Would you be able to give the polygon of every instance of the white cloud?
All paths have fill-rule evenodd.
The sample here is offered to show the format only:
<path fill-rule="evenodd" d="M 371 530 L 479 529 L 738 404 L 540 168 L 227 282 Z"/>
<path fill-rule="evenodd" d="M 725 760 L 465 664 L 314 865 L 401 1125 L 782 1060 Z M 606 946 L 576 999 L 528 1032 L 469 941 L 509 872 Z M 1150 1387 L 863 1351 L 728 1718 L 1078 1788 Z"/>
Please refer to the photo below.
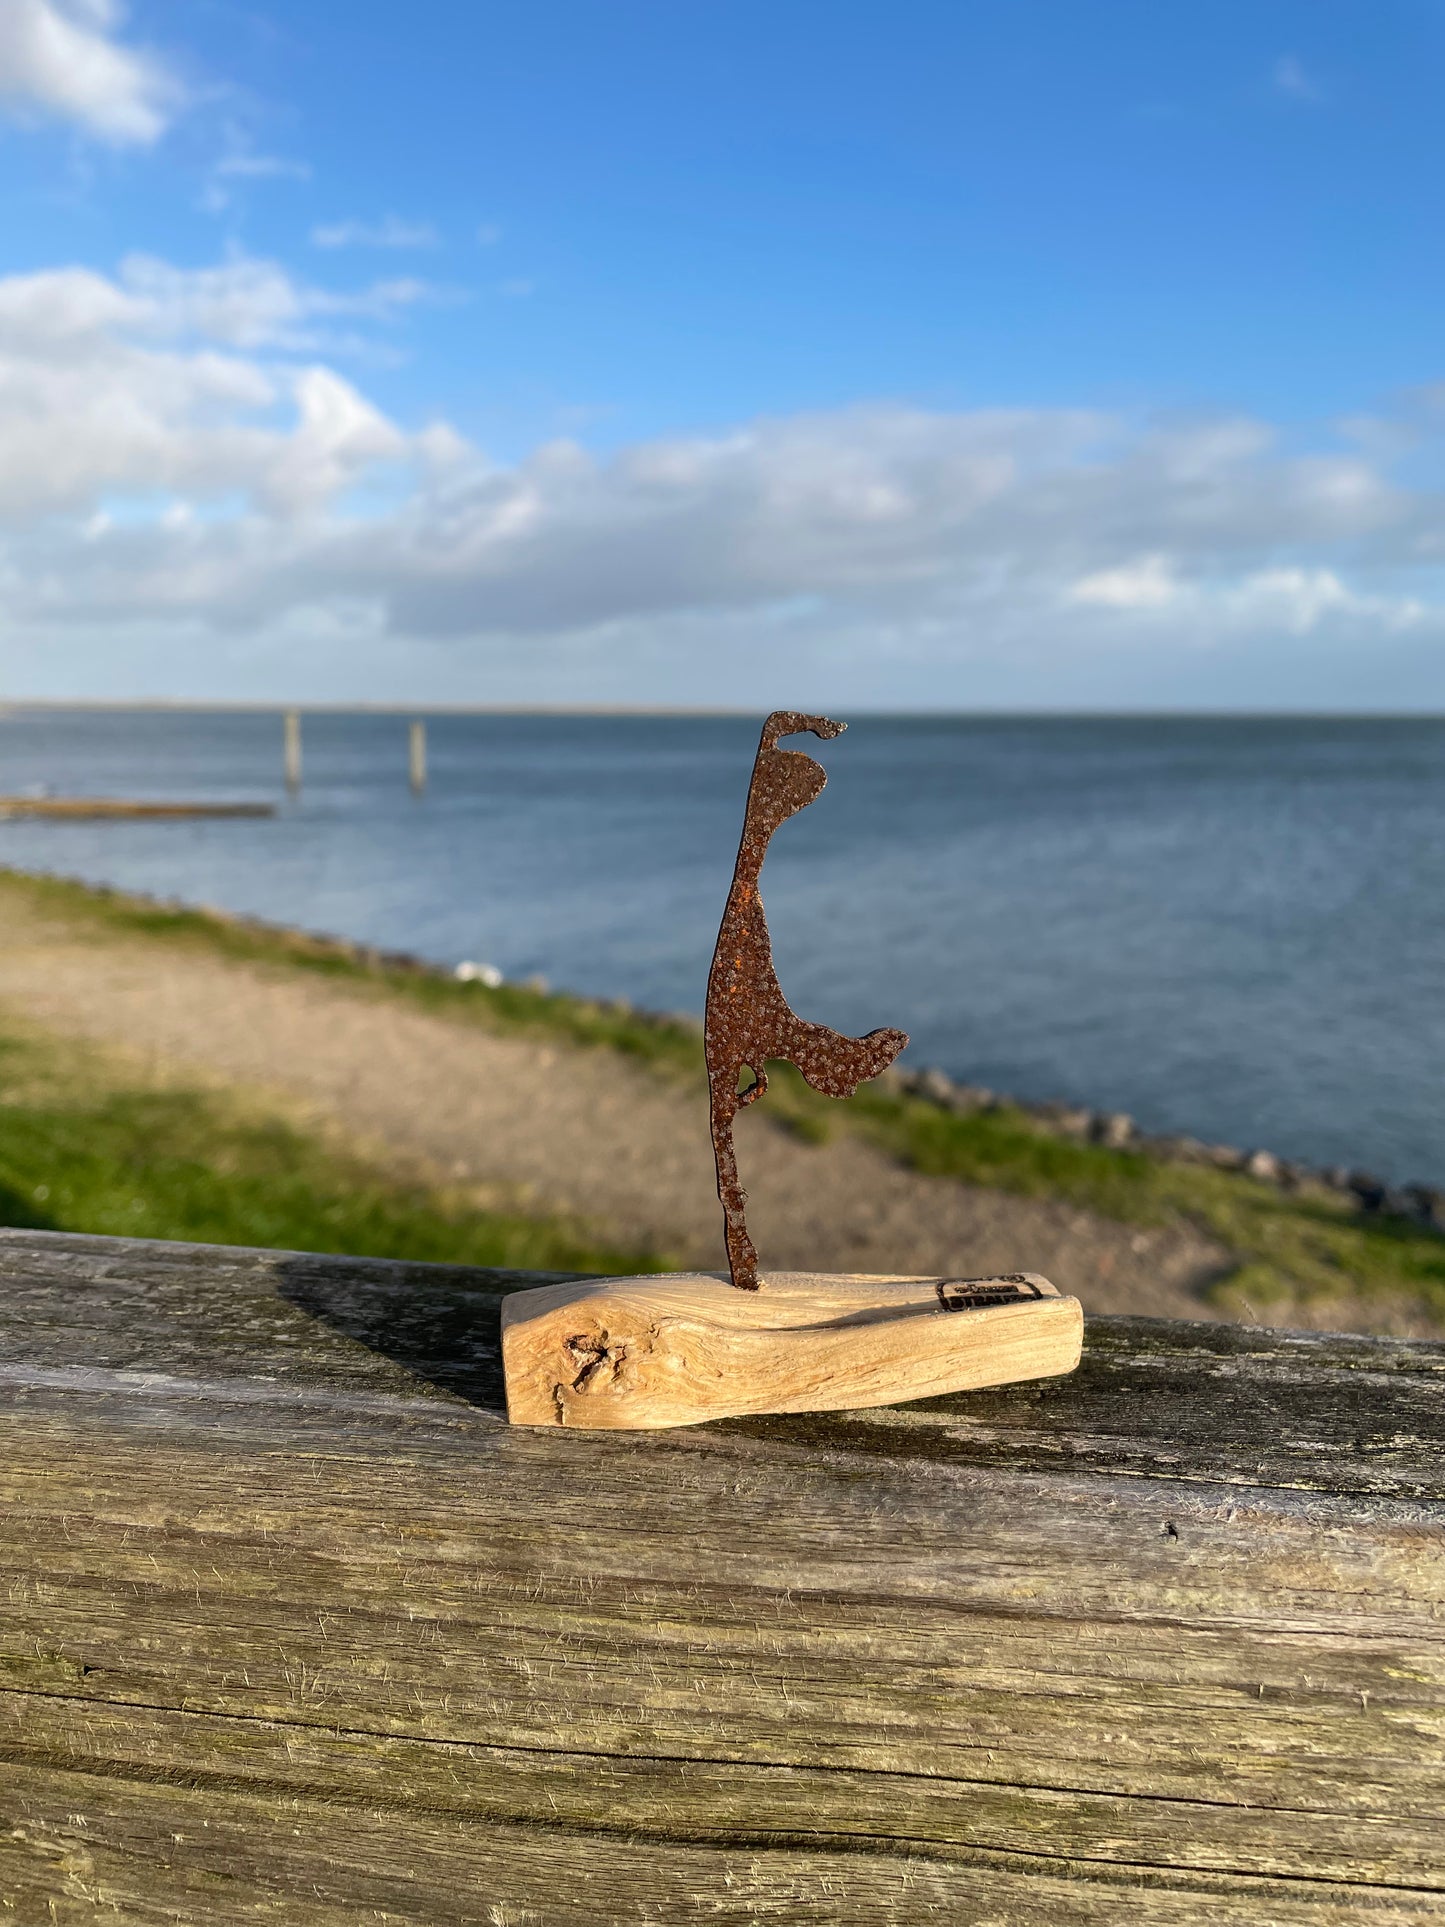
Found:
<path fill-rule="evenodd" d="M 401 460 L 408 452 L 407 438 L 345 380 L 323 366 L 301 370 L 292 385 L 291 396 L 295 409 L 295 424 L 275 449 L 262 482 L 267 505 L 293 516 L 330 502 L 354 481 L 362 479 L 376 464 Z"/>
<path fill-rule="evenodd" d="M 1190 581 L 1180 581 L 1169 558 L 1155 555 L 1086 577 L 1071 585 L 1067 600 L 1119 612 L 1155 612 L 1167 609 L 1176 634 L 1215 641 L 1236 632 L 1273 632 L 1305 637 L 1336 620 L 1358 620 L 1381 632 L 1406 631 L 1429 617 L 1427 605 L 1413 595 L 1365 593 L 1352 589 L 1332 567 L 1291 565 L 1259 569 L 1236 576 L 1206 575 Z"/>
<path fill-rule="evenodd" d="M 226 154 L 217 162 L 213 171 L 224 178 L 308 180 L 312 171 L 309 164 L 294 159 L 250 151 L 242 151 Z"/>
<path fill-rule="evenodd" d="M 140 324 L 146 312 L 143 304 L 123 286 L 87 269 L 71 268 L 0 279 L 0 344 L 35 356 L 42 363 L 62 360 L 71 341 L 100 337 L 110 330 L 120 330 Z"/>
<path fill-rule="evenodd" d="M 339 296 L 298 286 L 274 265 L 240 258 L 192 272 L 140 256 L 127 261 L 113 280 L 79 268 L 0 280 L 0 540 L 41 531 L 47 555 L 63 551 L 67 525 L 53 518 L 75 516 L 92 545 L 118 522 L 115 498 L 139 504 L 142 525 L 147 502 L 241 505 L 249 515 L 271 518 L 277 535 L 386 461 L 408 457 L 409 441 L 343 377 L 323 365 L 298 365 L 280 356 L 307 338 L 302 324 L 317 313 L 379 311 L 384 295 Z M 171 513 L 156 524 L 163 536 L 191 526 Z M 417 461 L 434 466 L 430 448 L 418 450 Z M 133 541 L 136 514 L 122 524 Z"/>
<path fill-rule="evenodd" d="M 192 335 L 243 350 L 277 346 L 303 351 L 326 348 L 327 336 L 314 325 L 334 316 L 380 320 L 429 297 L 429 286 L 414 279 L 392 279 L 352 293 L 338 293 L 300 283 L 278 264 L 235 253 L 216 267 L 183 270 L 151 256 L 133 255 L 121 263 L 117 288 L 135 304 L 132 323 L 159 335 Z M 6 284 L 0 281 L 0 301 Z"/>
<path fill-rule="evenodd" d="M 312 243 L 320 248 L 332 250 L 355 247 L 402 249 L 435 248 L 439 243 L 437 231 L 430 223 L 405 221 L 394 215 L 387 215 L 377 222 L 351 220 L 314 226 L 311 232 Z"/>
<path fill-rule="evenodd" d="M 71 121 L 98 138 L 117 144 L 152 144 L 163 132 L 179 97 L 179 87 L 163 65 L 151 55 L 122 44 L 117 37 L 124 20 L 118 0 L 4 0 L 0 8 L 0 97 L 14 109 Z"/>
<path fill-rule="evenodd" d="M 308 163 L 298 159 L 257 151 L 244 130 L 233 126 L 226 130 L 226 148 L 210 168 L 200 199 L 202 211 L 214 214 L 226 213 L 236 204 L 239 190 L 248 184 L 282 181 L 304 182 L 310 179 L 312 171 Z"/>
<path fill-rule="evenodd" d="M 1306 69 L 1297 56 L 1288 53 L 1278 58 L 1273 71 L 1273 80 L 1276 91 L 1299 100 L 1315 103 L 1323 101 L 1325 97 L 1324 90 L 1319 83 Z"/>
<path fill-rule="evenodd" d="M 503 237 L 503 229 L 498 225 L 490 222 L 479 225 L 475 234 L 475 238 L 478 245 L 486 247 L 497 245 Z"/>
<path fill-rule="evenodd" d="M 78 268 L 0 280 L 0 641 L 95 667 L 120 636 L 187 682 L 197 661 L 272 660 L 289 677 L 313 647 L 341 693 L 371 693 L 386 660 L 534 696 L 560 675 L 600 696 L 713 699 L 866 684 L 868 700 L 946 700 L 985 686 L 1058 693 L 1088 665 L 1121 665 L 1120 676 L 1221 655 L 1277 662 L 1291 648 L 1367 654 L 1385 638 L 1416 650 L 1445 639 L 1445 509 L 1433 494 L 1392 479 L 1386 440 L 1296 451 L 1265 423 L 1231 418 L 1150 423 L 1062 409 L 943 412 L 891 403 L 755 421 L 715 434 L 651 440 L 600 458 L 572 440 L 553 441 L 513 465 L 494 464 L 444 421 L 409 431 L 334 367 L 324 332 L 338 315 L 363 330 L 418 296 L 406 281 L 345 294 L 300 283 L 274 264 L 236 255 L 199 270 L 136 256 L 110 277 Z M 1422 402 L 1416 440 L 1443 430 Z"/>
<path fill-rule="evenodd" d="M 1069 586 L 1068 596 L 1071 601 L 1117 609 L 1157 609 L 1173 601 L 1179 589 L 1168 557 L 1155 554 L 1082 577 Z"/>
<path fill-rule="evenodd" d="M 1361 618 L 1381 632 L 1411 629 L 1427 619 L 1431 611 L 1417 596 L 1362 593 L 1347 586 L 1334 570 L 1322 567 L 1308 568 L 1295 566 L 1261 570 L 1245 576 L 1242 581 L 1221 591 L 1218 599 L 1234 620 L 1250 626 L 1263 622 L 1283 628 L 1296 635 L 1310 634 L 1335 617 Z"/>

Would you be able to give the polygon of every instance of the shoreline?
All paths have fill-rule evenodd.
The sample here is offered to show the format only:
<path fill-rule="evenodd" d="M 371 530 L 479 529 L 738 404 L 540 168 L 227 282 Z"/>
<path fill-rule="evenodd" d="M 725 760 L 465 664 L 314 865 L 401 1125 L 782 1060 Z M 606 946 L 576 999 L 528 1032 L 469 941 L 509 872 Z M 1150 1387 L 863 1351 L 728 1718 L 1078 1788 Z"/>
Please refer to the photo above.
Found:
<path fill-rule="evenodd" d="M 429 1171 L 426 1182 L 479 1208 L 581 1227 L 610 1249 L 665 1253 L 673 1268 L 713 1269 L 722 1258 L 699 1021 L 507 981 L 478 963 L 459 966 L 206 906 L 195 909 L 32 871 L 0 869 L 0 1010 L 53 1037 L 122 1050 L 145 1085 L 157 1075 L 318 1119 L 382 1171 Z M 1388 1217 L 1367 1195 L 1331 1189 L 1303 1168 L 1178 1139 L 1148 1139 L 1120 1114 L 1058 1105 L 1019 1105 L 929 1070 L 895 1070 L 841 1106 L 810 1088 L 791 1065 L 770 1066 L 769 1103 L 745 1119 L 743 1175 L 767 1258 L 774 1267 L 950 1277 L 1034 1269 L 1096 1311 L 1221 1319 L 1232 1324 L 1445 1337 L 1445 1243 L 1434 1219 Z M 256 1195 L 257 1230 L 273 1215 Z"/>
<path fill-rule="evenodd" d="M 1314 1188 L 1338 1197 L 1364 1218 L 1392 1220 L 1445 1235 L 1445 1188 L 1418 1181 L 1395 1185 L 1362 1168 L 1342 1165 L 1316 1166 L 1262 1148 L 1213 1143 L 1185 1134 L 1144 1132 L 1129 1113 L 1048 1099 L 1034 1101 L 956 1079 L 938 1067 L 892 1067 L 872 1083 L 877 1091 L 908 1096 L 955 1117 L 1008 1113 L 1026 1118 L 1034 1128 L 1066 1142 L 1135 1155 L 1160 1164 L 1190 1165 L 1248 1177 L 1290 1196 Z M 317 932 L 209 904 L 194 904 L 51 872 L 11 869 L 10 874 L 73 886 L 95 897 L 167 915 L 194 915 L 222 930 L 233 929 L 372 971 L 387 971 L 444 984 L 521 992 L 542 999 L 553 997 L 646 1027 L 701 1038 L 702 1021 L 686 1013 L 650 1011 L 623 1000 L 589 999 L 583 991 L 554 991 L 544 978 L 509 980 L 492 967 L 466 960 L 450 966 L 412 952 L 384 948 L 332 933 Z"/>

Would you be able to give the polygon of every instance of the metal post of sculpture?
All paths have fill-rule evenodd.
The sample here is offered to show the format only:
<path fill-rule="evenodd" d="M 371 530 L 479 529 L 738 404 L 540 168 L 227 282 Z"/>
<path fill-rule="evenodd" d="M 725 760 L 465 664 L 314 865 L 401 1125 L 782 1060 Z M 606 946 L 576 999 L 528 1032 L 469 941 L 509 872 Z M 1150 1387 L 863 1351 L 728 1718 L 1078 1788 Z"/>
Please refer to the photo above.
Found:
<path fill-rule="evenodd" d="M 745 1224 L 746 1193 L 739 1178 L 732 1130 L 737 1111 L 761 1098 L 767 1089 L 766 1060 L 791 1061 L 812 1087 L 832 1097 L 851 1098 L 859 1084 L 886 1070 L 909 1041 L 905 1032 L 887 1027 L 855 1039 L 797 1017 L 779 988 L 758 882 L 769 841 L 781 824 L 814 801 L 827 783 L 825 770 L 806 753 L 777 747 L 782 737 L 807 732 L 828 741 L 847 726 L 823 717 L 779 711 L 766 718 L 752 773 L 739 852 L 710 971 L 706 1005 L 705 1044 L 713 1147 L 732 1284 L 747 1291 L 759 1289 L 757 1254 Z M 740 1092 L 738 1079 L 746 1068 L 753 1082 Z"/>

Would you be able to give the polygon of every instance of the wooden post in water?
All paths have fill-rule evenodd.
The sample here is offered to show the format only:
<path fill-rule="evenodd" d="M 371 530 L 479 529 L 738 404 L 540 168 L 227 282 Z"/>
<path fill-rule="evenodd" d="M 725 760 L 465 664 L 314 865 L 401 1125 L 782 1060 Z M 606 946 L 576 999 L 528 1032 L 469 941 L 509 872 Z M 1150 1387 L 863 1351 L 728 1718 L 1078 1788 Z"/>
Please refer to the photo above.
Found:
<path fill-rule="evenodd" d="M 286 788 L 293 794 L 299 792 L 302 779 L 302 741 L 301 718 L 298 710 L 290 709 L 284 713 L 284 763 Z"/>
<path fill-rule="evenodd" d="M 414 795 L 420 796 L 425 790 L 427 779 L 426 725 L 424 720 L 416 719 L 409 724 L 409 770 L 410 786 Z"/>

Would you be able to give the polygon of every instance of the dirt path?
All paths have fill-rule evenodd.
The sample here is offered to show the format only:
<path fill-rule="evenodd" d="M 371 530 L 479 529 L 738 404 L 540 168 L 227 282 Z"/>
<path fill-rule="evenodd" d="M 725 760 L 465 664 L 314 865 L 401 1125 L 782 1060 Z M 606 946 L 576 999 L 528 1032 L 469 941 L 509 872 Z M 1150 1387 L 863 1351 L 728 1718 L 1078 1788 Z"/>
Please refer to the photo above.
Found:
<path fill-rule="evenodd" d="M 158 1064 L 284 1093 L 375 1150 L 476 1192 L 479 1200 L 584 1219 L 616 1245 L 664 1252 L 683 1265 L 718 1267 L 724 1262 L 703 1103 L 616 1055 L 486 1034 L 347 985 L 280 966 L 253 966 L 158 941 L 96 933 L 94 926 L 42 914 L 0 884 L 0 1001 L 53 1031 L 129 1048 Z M 1199 1316 L 1198 1290 L 1229 1263 L 1223 1250 L 1186 1229 L 1130 1229 L 1060 1202 L 1029 1200 L 914 1174 L 845 1133 L 822 1147 L 802 1144 L 755 1113 L 740 1120 L 739 1154 L 750 1195 L 750 1221 L 766 1267 L 959 1274 L 1038 1269 L 1095 1310 Z"/>

